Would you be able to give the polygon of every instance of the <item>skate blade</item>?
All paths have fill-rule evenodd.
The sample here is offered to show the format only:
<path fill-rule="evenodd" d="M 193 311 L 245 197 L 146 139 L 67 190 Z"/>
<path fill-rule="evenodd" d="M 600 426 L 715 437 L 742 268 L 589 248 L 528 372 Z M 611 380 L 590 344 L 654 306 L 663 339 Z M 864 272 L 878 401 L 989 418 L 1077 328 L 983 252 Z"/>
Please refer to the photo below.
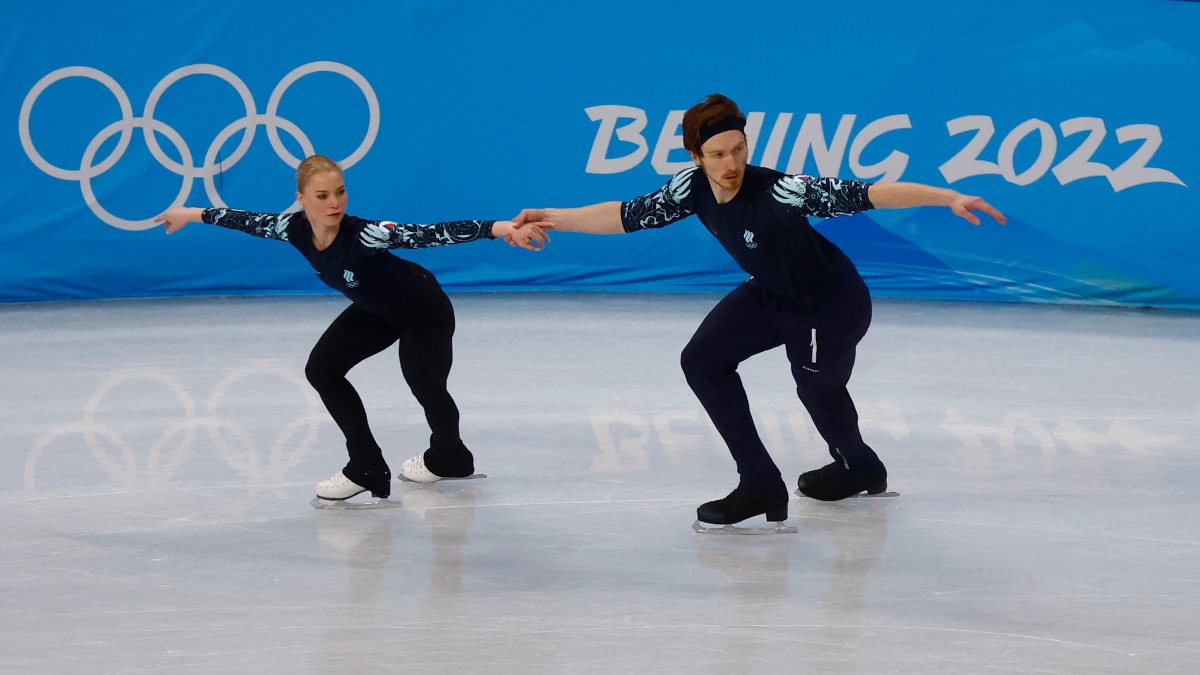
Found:
<path fill-rule="evenodd" d="M 402 475 L 399 478 L 401 482 L 406 482 L 422 484 L 431 484 L 439 482 L 458 481 L 481 479 L 489 477 L 485 474 L 477 473 L 464 477 L 442 477 L 435 481 L 428 482 L 420 481 L 414 481 Z"/>
<path fill-rule="evenodd" d="M 320 510 L 343 511 L 394 508 L 400 508 L 402 503 L 386 498 L 378 498 L 372 497 L 364 501 L 336 500 L 331 500 L 314 497 L 310 503 L 313 508 Z"/>
<path fill-rule="evenodd" d="M 892 491 L 886 491 L 874 494 L 870 494 L 865 491 L 846 498 L 847 499 L 867 499 L 892 498 L 900 496 L 900 493 Z M 796 496 L 806 499 L 811 499 L 801 491 L 798 489 L 793 492 Z M 813 500 L 816 501 L 823 501 L 821 500 Z"/>
<path fill-rule="evenodd" d="M 697 533 L 719 535 L 757 535 L 790 534 L 798 533 L 798 527 L 785 525 L 784 522 L 777 522 L 767 527 L 737 527 L 733 525 L 717 525 L 709 524 L 696 520 L 691 527 Z"/>

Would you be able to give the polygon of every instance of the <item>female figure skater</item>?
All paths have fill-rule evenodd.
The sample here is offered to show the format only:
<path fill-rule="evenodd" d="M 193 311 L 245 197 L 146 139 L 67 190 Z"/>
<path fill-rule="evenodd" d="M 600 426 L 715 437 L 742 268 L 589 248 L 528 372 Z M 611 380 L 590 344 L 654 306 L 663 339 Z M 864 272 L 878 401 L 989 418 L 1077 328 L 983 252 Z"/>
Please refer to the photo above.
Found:
<path fill-rule="evenodd" d="M 264 238 L 287 241 L 303 254 L 323 282 L 347 296 L 352 302 L 333 322 L 314 346 L 304 371 L 345 437 L 350 460 L 341 471 L 316 485 L 318 499 L 344 500 L 368 490 L 378 499 L 390 496 L 391 471 L 370 429 L 363 403 L 345 375 L 356 364 L 398 342 L 402 374 L 423 409 L 431 431 L 429 448 L 402 464 L 403 477 L 420 482 L 432 482 L 449 477 L 469 477 L 474 471 L 473 456 L 460 438 L 458 409 L 447 389 L 455 321 L 452 304 L 432 274 L 425 268 L 387 253 L 388 248 L 419 248 L 462 243 L 482 238 L 503 238 L 526 249 L 539 250 L 549 240 L 538 223 L 517 229 L 511 221 L 471 220 L 420 225 L 361 219 L 346 214 L 347 196 L 342 169 L 328 157 L 314 154 L 301 162 L 296 171 L 297 197 L 303 211 L 280 214 L 253 213 L 225 208 L 172 208 L 156 218 L 170 235 L 192 221 L 221 226 Z"/>

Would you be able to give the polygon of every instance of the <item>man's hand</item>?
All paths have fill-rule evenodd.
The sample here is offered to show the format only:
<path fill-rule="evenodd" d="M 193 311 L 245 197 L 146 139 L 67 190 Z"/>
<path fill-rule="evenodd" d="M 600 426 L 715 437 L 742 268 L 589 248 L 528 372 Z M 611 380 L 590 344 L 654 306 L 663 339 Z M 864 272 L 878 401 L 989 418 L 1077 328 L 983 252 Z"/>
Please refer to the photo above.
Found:
<path fill-rule="evenodd" d="M 960 194 L 953 198 L 948 206 L 954 214 L 977 226 L 981 224 L 980 218 L 971 212 L 977 210 L 988 214 L 1000 224 L 1006 224 L 1006 217 L 998 210 L 979 197 Z"/>
<path fill-rule="evenodd" d="M 539 251 L 551 240 L 545 231 L 553 227 L 550 223 L 526 218 L 518 221 L 496 221 L 493 225 L 492 232 L 494 237 L 498 239 L 502 237 L 511 245 L 519 246 L 528 250 Z M 527 212 L 523 210 L 522 215 Z"/>
<path fill-rule="evenodd" d="M 545 209 L 523 209 L 512 221 L 518 228 L 526 223 L 533 222 L 547 223 L 548 219 L 548 215 Z"/>

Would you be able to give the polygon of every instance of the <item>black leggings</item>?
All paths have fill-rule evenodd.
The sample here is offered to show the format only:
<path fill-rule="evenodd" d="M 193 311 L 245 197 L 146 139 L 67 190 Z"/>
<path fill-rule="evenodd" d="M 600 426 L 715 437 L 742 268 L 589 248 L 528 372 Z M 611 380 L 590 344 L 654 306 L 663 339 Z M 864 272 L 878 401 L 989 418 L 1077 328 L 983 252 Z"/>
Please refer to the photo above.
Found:
<path fill-rule="evenodd" d="M 316 390 L 346 439 L 349 461 L 344 470 L 348 478 L 362 485 L 376 482 L 381 474 L 390 476 L 389 468 L 369 427 L 366 412 L 360 397 L 346 377 L 349 370 L 359 363 L 398 342 L 399 360 L 404 378 L 418 402 L 422 405 L 431 431 L 430 450 L 456 456 L 466 451 L 460 438 L 458 409 L 446 387 L 452 361 L 452 338 L 455 328 L 454 312 L 449 300 L 429 271 L 416 268 L 412 288 L 404 290 L 403 309 L 386 318 L 353 303 L 337 317 L 314 346 L 305 369 L 307 379 Z"/>
<path fill-rule="evenodd" d="M 833 457 L 852 471 L 872 473 L 883 466 L 873 450 L 861 439 L 857 413 L 846 387 L 854 364 L 856 345 L 866 333 L 871 317 L 870 299 L 864 285 L 851 284 L 821 311 L 809 313 L 799 311 L 794 304 L 762 289 L 752 280 L 732 291 L 713 308 L 683 351 L 681 363 L 687 380 L 732 453 L 743 484 L 752 489 L 771 490 L 783 480 L 755 428 L 744 387 L 737 372 L 738 364 L 754 355 L 784 344 L 798 394 Z"/>

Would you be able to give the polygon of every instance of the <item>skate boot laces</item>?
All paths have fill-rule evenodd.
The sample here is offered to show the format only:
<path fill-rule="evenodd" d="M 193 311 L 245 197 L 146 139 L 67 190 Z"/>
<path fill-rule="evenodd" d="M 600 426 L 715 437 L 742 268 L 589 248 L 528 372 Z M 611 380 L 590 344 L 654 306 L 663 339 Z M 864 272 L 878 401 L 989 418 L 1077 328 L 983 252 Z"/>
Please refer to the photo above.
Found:
<path fill-rule="evenodd" d="M 316 487 L 316 494 L 318 498 L 330 500 L 345 500 L 367 491 L 365 487 L 358 485 L 345 476 L 340 470 L 338 473 L 325 480 L 319 482 Z"/>
<path fill-rule="evenodd" d="M 441 480 L 441 476 L 436 475 L 426 467 L 424 459 L 424 452 L 415 456 L 404 462 L 401 469 L 402 476 L 407 480 L 420 483 L 432 483 Z"/>

